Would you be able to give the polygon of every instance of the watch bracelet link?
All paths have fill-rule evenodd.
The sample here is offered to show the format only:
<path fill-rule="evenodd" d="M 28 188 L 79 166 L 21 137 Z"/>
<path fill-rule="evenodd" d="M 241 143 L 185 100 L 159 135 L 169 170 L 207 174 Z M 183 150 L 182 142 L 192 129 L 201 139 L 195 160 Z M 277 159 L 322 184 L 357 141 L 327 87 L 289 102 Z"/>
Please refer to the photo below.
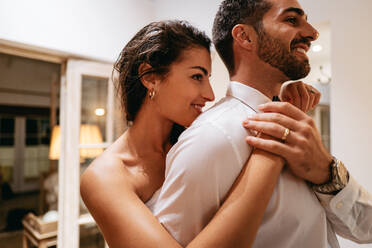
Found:
<path fill-rule="evenodd" d="M 349 174 L 345 167 L 341 161 L 334 157 L 330 164 L 329 165 L 330 173 L 330 177 L 328 181 L 323 184 L 318 185 L 316 184 L 311 184 L 313 190 L 320 193 L 327 194 L 331 194 L 335 195 L 339 192 L 345 187 L 349 180 Z"/>

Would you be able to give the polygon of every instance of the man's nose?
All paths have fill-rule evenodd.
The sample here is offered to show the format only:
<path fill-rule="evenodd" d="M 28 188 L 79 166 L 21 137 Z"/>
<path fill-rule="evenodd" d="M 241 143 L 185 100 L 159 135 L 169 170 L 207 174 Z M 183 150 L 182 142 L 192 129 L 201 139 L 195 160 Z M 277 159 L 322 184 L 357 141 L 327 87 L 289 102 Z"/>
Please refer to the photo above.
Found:
<path fill-rule="evenodd" d="M 303 29 L 301 33 L 301 36 L 306 38 L 311 41 L 313 41 L 317 40 L 319 36 L 319 32 L 309 23 L 306 23 L 304 28 Z"/>

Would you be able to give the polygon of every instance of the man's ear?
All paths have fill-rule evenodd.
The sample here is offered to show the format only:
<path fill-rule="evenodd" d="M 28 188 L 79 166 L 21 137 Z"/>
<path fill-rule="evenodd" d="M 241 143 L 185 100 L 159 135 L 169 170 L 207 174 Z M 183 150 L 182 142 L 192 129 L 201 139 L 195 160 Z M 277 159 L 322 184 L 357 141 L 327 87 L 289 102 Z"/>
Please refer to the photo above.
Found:
<path fill-rule="evenodd" d="M 159 76 L 154 73 L 151 72 L 153 68 L 152 67 L 152 66 L 147 63 L 143 63 L 139 66 L 138 70 L 138 74 L 143 85 L 149 90 L 154 89 L 157 82 L 159 78 Z"/>
<path fill-rule="evenodd" d="M 252 26 L 243 24 L 238 24 L 233 27 L 232 32 L 232 36 L 235 42 L 244 49 L 252 51 L 254 47 L 256 42 L 257 34 L 255 30 Z"/>

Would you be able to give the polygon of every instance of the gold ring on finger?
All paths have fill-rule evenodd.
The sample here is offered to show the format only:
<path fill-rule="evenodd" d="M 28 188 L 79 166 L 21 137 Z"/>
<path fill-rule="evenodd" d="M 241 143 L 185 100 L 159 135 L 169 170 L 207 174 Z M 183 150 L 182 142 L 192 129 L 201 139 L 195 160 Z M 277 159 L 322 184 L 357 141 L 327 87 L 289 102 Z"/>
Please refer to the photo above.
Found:
<path fill-rule="evenodd" d="M 285 128 L 282 138 L 281 138 L 283 142 L 285 142 L 287 138 L 290 133 L 290 130 L 287 128 Z"/>

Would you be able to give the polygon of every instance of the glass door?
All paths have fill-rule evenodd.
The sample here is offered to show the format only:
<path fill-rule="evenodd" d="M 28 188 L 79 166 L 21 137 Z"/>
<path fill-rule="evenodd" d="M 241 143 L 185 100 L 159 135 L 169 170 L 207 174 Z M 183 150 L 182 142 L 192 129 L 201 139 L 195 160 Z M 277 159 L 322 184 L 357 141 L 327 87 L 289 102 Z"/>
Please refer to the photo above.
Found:
<path fill-rule="evenodd" d="M 75 248 L 80 247 L 105 247 L 104 241 L 92 218 L 82 202 L 79 192 L 80 175 L 89 164 L 96 157 L 114 141 L 114 88 L 111 78 L 113 65 L 108 64 L 75 60 L 69 60 L 67 64 L 66 77 L 61 86 L 61 111 L 60 115 L 61 133 L 61 157 L 59 163 L 59 207 L 58 246 Z"/>

